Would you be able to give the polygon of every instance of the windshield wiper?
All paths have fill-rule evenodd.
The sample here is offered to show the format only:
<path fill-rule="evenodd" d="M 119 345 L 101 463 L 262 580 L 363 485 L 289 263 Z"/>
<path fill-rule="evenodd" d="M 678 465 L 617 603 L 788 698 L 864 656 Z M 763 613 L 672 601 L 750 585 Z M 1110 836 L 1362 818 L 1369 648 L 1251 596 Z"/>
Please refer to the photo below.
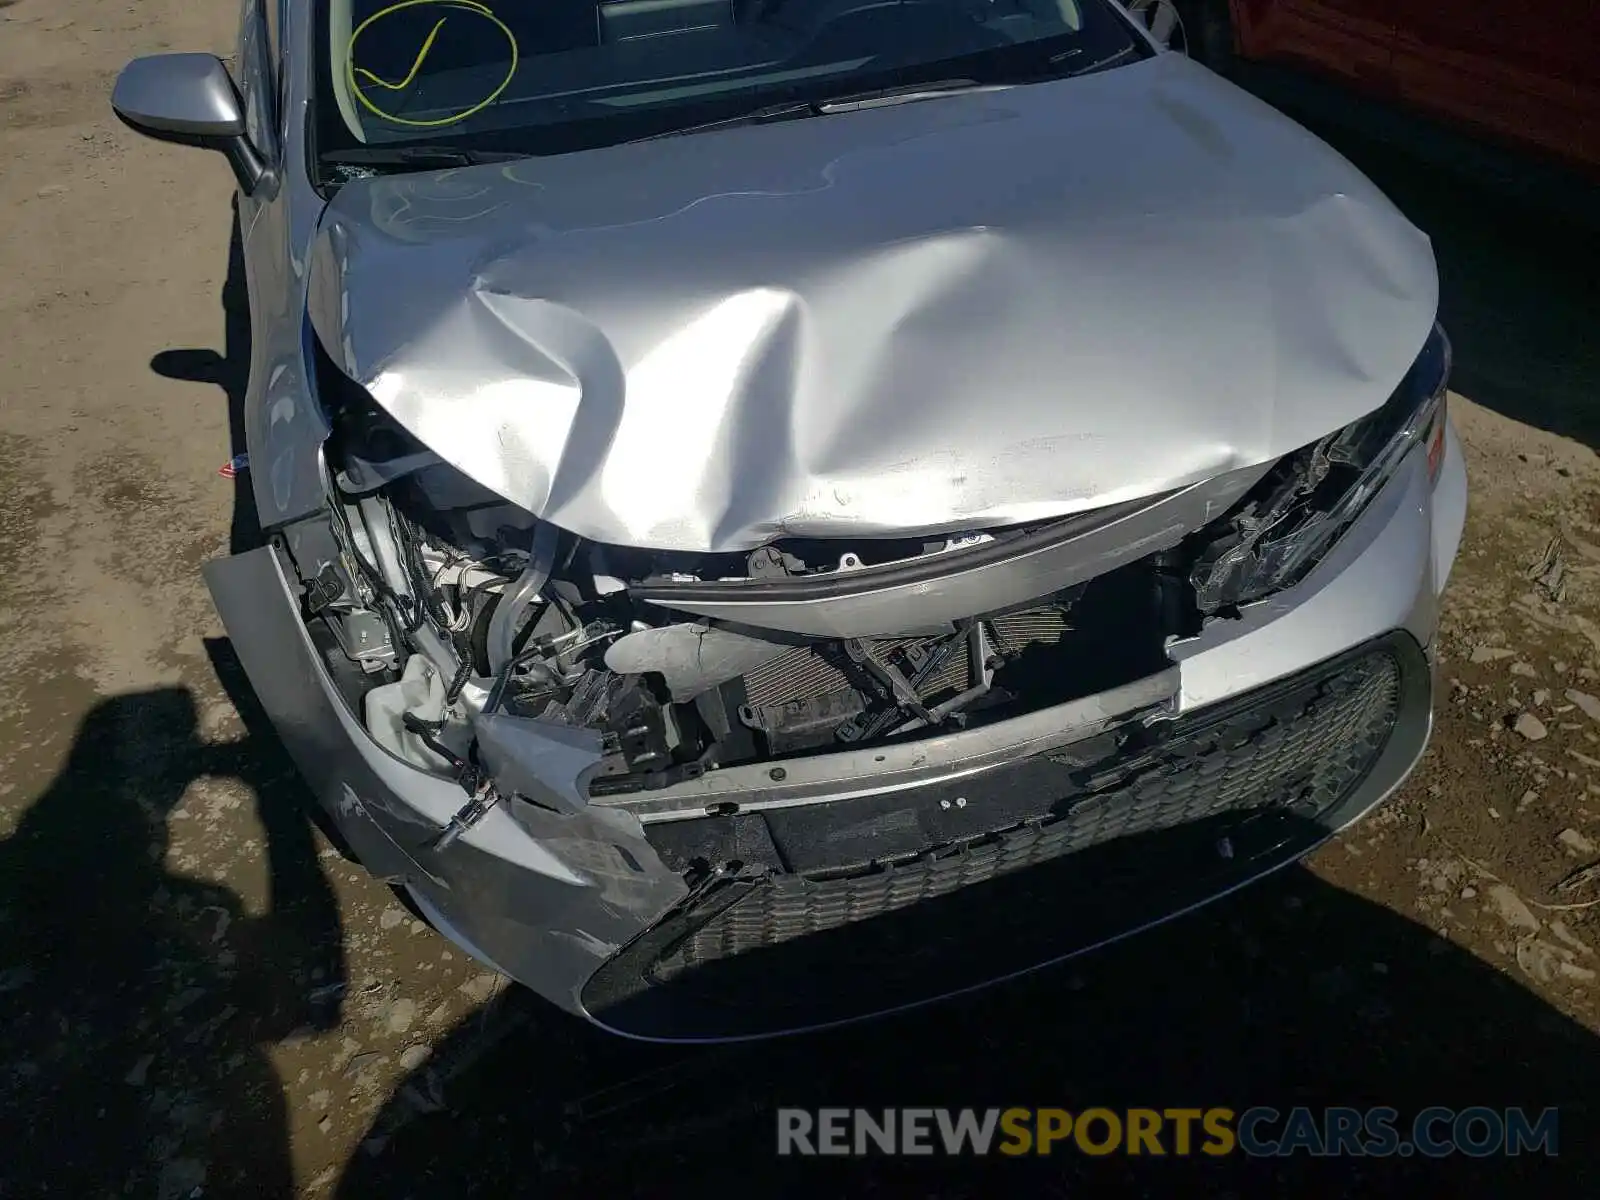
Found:
<path fill-rule="evenodd" d="M 1142 48 L 1137 45 L 1129 45 L 1110 54 L 1082 65 L 1072 64 L 1069 74 L 1074 77 L 1090 74 L 1109 69 L 1132 57 L 1139 57 Z M 1066 56 L 1058 56 L 1050 60 L 1052 67 L 1066 60 Z"/>
<path fill-rule="evenodd" d="M 471 150 L 447 145 L 426 145 L 372 146 L 368 145 L 330 151 L 320 155 L 322 162 L 339 165 L 403 168 L 421 170 L 442 169 L 519 160 L 528 156 L 516 152 L 506 151 Z"/>
<path fill-rule="evenodd" d="M 849 94 L 818 103 L 823 112 L 842 112 L 909 102 L 951 93 L 967 91 L 988 87 L 992 84 L 969 78 L 954 78 L 902 85 Z"/>
<path fill-rule="evenodd" d="M 755 125 L 820 115 L 821 109 L 817 103 L 809 101 L 790 101 L 759 108 L 726 118 L 674 128 L 632 140 L 646 141 L 749 125 Z"/>
<path fill-rule="evenodd" d="M 751 125 L 765 124 L 901 103 L 988 86 L 977 80 L 960 78 L 901 85 L 848 94 L 819 100 L 797 100 L 778 103 L 717 120 L 671 129 L 636 140 L 649 140 Z"/>

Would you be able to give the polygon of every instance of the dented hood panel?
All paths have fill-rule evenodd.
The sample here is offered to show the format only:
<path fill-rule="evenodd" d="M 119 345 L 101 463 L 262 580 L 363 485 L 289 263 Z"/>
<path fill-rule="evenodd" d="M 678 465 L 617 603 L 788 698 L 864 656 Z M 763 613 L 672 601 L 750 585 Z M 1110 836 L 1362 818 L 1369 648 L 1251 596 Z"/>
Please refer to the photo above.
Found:
<path fill-rule="evenodd" d="M 368 179 L 344 186 L 330 206 L 314 252 L 310 316 L 332 357 L 410 431 L 478 482 L 568 530 L 602 542 L 691 551 L 745 549 L 777 535 L 856 536 L 994 525 L 1050 517 L 1155 493 L 1284 454 L 1378 407 L 1401 379 L 1432 327 L 1437 275 L 1428 240 L 1346 161 L 1278 113 L 1177 55 L 1082 78 L 450 172 Z"/>

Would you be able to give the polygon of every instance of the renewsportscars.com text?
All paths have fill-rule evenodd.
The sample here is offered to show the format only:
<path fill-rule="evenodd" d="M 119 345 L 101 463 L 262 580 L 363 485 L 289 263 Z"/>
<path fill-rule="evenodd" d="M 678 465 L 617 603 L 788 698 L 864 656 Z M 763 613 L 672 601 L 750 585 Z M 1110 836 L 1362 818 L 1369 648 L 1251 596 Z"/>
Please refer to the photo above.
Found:
<path fill-rule="evenodd" d="M 1330 1157 L 1557 1155 L 1559 1110 L 1430 1107 L 1404 1118 L 1396 1108 L 1298 1107 L 1285 1110 L 1259 1105 L 1238 1111 L 1228 1108 L 1027 1108 L 778 1109 L 776 1150 L 780 1156 L 866 1156 L 870 1155 L 1021 1156 L 1067 1153 L 1102 1155 L 1284 1157 L 1295 1155 Z"/>

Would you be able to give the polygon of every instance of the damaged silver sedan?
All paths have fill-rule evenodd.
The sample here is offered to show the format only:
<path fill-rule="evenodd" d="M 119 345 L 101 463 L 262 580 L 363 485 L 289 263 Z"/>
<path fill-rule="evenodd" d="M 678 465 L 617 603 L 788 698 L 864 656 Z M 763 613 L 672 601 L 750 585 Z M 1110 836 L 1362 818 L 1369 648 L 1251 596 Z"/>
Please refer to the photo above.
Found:
<path fill-rule="evenodd" d="M 1151 21 L 1107 0 L 401 0 L 245 0 L 234 74 L 209 55 L 162 55 L 129 64 L 112 99 L 121 118 L 150 136 L 222 150 L 235 173 L 254 342 L 245 413 L 250 480 L 267 544 L 206 568 L 214 599 L 265 709 L 354 854 L 474 957 L 614 1032 L 654 1040 L 729 1040 L 817 1027 L 956 993 L 1094 947 L 1203 903 L 1298 858 L 1392 792 L 1420 756 L 1431 726 L 1430 643 L 1465 515 L 1465 470 L 1444 409 L 1450 361 L 1430 244 L 1347 162 L 1285 118 L 1166 47 Z"/>

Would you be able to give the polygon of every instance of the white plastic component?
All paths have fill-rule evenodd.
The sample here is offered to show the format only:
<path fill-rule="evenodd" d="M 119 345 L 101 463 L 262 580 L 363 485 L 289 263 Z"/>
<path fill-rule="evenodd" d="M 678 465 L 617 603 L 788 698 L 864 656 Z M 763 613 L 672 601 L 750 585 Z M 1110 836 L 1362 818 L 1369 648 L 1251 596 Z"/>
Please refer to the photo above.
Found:
<path fill-rule="evenodd" d="M 407 661 L 400 681 L 375 688 L 366 694 L 364 705 L 365 724 L 373 737 L 386 749 L 411 765 L 436 774 L 452 774 L 451 764 L 432 750 L 416 735 L 405 728 L 403 718 L 407 712 L 424 721 L 438 722 L 444 712 L 445 684 L 424 655 L 414 653 Z M 463 753 L 466 729 L 463 722 L 456 722 L 454 730 L 448 723 L 436 736 L 440 742 L 458 753 Z"/>

